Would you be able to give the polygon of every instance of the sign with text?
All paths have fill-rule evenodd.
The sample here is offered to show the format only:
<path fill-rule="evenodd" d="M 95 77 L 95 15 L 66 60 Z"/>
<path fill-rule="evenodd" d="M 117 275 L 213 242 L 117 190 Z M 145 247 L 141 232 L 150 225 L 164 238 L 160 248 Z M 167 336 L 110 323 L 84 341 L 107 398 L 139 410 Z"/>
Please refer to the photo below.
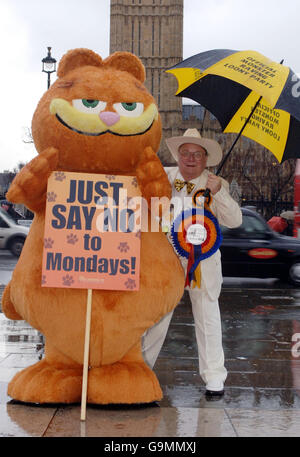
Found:
<path fill-rule="evenodd" d="M 290 114 L 280 109 L 273 109 L 267 101 L 263 97 L 245 128 L 243 132 L 243 135 L 257 142 L 272 152 L 280 163 L 282 159 L 288 136 L 290 124 Z M 256 93 L 251 92 L 224 130 L 227 133 L 235 132 L 236 133 L 240 132 L 259 97 Z"/>
<path fill-rule="evenodd" d="M 141 220 L 140 203 L 140 191 L 135 177 L 127 176 L 88 174 L 53 171 L 48 181 L 44 241 L 42 276 L 42 287 L 51 287 L 120 290 L 139 290 Z"/>

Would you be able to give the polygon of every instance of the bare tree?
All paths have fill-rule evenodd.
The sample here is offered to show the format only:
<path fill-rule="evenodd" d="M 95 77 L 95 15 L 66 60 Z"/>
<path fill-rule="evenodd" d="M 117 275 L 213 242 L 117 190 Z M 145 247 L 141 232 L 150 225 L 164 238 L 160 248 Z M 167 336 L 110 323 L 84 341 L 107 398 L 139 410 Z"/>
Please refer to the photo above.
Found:
<path fill-rule="evenodd" d="M 26 164 L 25 162 L 19 162 L 16 167 L 14 167 L 13 171 L 15 174 L 19 172 Z"/>
<path fill-rule="evenodd" d="M 289 199 L 293 199 L 293 190 L 296 161 L 292 159 L 279 163 L 271 152 L 261 146 L 243 138 L 232 153 L 230 158 L 222 170 L 221 175 L 230 182 L 235 178 L 243 190 L 243 195 L 250 195 L 257 199 L 272 200 L 276 201 L 285 197 Z"/>
<path fill-rule="evenodd" d="M 32 144 L 34 143 L 32 135 L 31 129 L 27 127 L 25 127 L 24 130 L 23 143 L 28 144 Z"/>
<path fill-rule="evenodd" d="M 16 174 L 15 172 L 11 171 L 7 171 L 1 174 L 1 182 L 2 196 L 0 197 L 4 198 L 6 193 L 7 192 L 10 185 Z"/>

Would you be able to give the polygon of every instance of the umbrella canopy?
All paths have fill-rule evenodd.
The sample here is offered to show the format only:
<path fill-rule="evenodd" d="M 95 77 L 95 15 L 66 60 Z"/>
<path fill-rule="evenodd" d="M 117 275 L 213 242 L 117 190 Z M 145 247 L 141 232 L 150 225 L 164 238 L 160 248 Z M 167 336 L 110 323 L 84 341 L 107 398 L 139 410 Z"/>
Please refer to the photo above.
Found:
<path fill-rule="evenodd" d="M 278 216 L 274 216 L 269 220 L 268 219 L 267 224 L 275 231 L 279 233 L 283 232 L 287 227 L 288 225 L 287 223 L 282 217 Z"/>
<path fill-rule="evenodd" d="M 293 221 L 294 219 L 294 211 L 285 211 L 280 214 L 281 219 L 282 218 L 283 218 L 287 220 Z"/>
<path fill-rule="evenodd" d="M 219 121 L 224 132 L 234 132 L 239 133 L 261 144 L 273 153 L 279 162 L 292 158 L 300 158 L 300 89 L 300 81 L 296 74 L 289 68 L 273 61 L 255 51 L 238 51 L 223 49 L 219 49 L 200 53 L 185 60 L 166 71 L 175 75 L 178 81 L 178 90 L 176 95 L 193 99 L 209 110 Z"/>

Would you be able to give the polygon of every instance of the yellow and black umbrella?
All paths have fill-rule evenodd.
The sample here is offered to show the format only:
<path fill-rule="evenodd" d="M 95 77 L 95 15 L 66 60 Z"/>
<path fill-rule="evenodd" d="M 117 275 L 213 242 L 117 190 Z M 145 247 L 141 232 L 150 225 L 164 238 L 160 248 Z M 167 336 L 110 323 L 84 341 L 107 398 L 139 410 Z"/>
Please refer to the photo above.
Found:
<path fill-rule="evenodd" d="M 279 163 L 290 158 L 300 158 L 300 80 L 294 72 L 288 67 L 273 61 L 255 51 L 238 51 L 223 49 L 218 49 L 200 53 L 185 60 L 166 71 L 175 75 L 178 81 L 178 90 L 176 95 L 193 99 L 211 112 L 218 120 L 224 132 L 235 132 L 239 134 L 231 148 L 225 156 L 218 169 L 218 174 L 240 136 L 243 135 L 261 144 L 275 155 Z"/>

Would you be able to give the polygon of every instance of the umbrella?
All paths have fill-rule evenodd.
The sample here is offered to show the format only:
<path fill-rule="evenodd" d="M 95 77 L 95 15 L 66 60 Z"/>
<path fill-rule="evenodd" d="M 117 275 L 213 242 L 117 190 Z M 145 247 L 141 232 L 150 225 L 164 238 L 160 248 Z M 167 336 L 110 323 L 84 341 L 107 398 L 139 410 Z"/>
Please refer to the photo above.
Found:
<path fill-rule="evenodd" d="M 281 63 L 274 62 L 256 51 L 238 51 L 223 49 L 218 49 L 201 53 L 184 60 L 166 71 L 175 75 L 178 81 L 178 90 L 176 95 L 193 99 L 209 110 L 218 120 L 224 132 L 236 132 L 238 135 L 232 146 L 223 159 L 216 174 L 219 173 L 240 136 L 243 135 L 261 144 L 273 153 L 279 163 L 290 158 L 300 158 L 300 103 L 298 90 L 300 86 L 300 81 L 296 74 L 289 68 Z"/>
<path fill-rule="evenodd" d="M 293 221 L 294 219 L 294 211 L 285 211 L 280 214 L 281 219 L 282 218 L 283 218 L 287 220 Z"/>
<path fill-rule="evenodd" d="M 282 217 L 278 216 L 274 216 L 269 220 L 268 219 L 267 224 L 275 231 L 279 233 L 283 232 L 287 227 L 288 225 L 287 223 Z"/>

